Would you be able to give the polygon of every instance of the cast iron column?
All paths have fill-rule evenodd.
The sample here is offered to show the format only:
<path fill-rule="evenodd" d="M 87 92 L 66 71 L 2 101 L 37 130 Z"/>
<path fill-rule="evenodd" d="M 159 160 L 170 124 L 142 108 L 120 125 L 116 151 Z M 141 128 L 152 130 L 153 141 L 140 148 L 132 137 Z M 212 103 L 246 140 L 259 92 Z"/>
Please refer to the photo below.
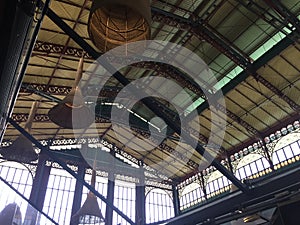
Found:
<path fill-rule="evenodd" d="M 178 216 L 180 213 L 180 206 L 179 195 L 178 190 L 175 184 L 172 185 L 172 190 L 173 200 L 174 210 L 175 216 Z"/>
<path fill-rule="evenodd" d="M 46 166 L 46 161 L 48 158 L 45 154 L 41 153 L 39 156 L 38 164 L 37 165 L 36 172 L 35 176 L 33 180 L 33 184 L 29 200 L 34 204 L 35 204 L 38 210 L 42 211 L 45 198 L 47 189 L 47 186 L 51 169 L 51 167 L 50 166 Z M 36 210 L 30 206 L 28 206 L 27 211 L 25 217 L 25 222 L 23 223 L 28 224 L 35 225 L 38 218 L 38 215 Z"/>
<path fill-rule="evenodd" d="M 114 200 L 114 196 L 115 182 L 115 174 L 114 169 L 108 171 L 108 178 L 107 195 L 107 201 L 112 204 L 113 204 Z M 113 211 L 113 209 L 108 205 L 106 205 L 105 221 L 105 225 L 112 225 Z M 114 158 L 115 156 L 113 151 L 110 151 L 111 155 L 112 154 Z M 114 162 L 113 165 L 111 166 L 114 166 Z"/>
<path fill-rule="evenodd" d="M 141 163 L 140 166 L 139 171 L 140 169 L 139 178 L 139 182 L 140 183 L 136 184 L 136 218 L 135 220 L 137 225 L 142 225 L 146 224 L 146 220 L 145 201 L 145 178 L 143 166 Z"/>

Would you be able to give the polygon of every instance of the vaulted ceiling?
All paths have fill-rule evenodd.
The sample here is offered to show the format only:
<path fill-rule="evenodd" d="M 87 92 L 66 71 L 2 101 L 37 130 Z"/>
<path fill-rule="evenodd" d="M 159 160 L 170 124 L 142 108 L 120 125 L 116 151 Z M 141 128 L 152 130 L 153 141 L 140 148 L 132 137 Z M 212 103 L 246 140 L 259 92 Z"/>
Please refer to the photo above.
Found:
<path fill-rule="evenodd" d="M 203 92 L 187 74 L 169 65 L 152 62 L 134 64 L 122 69 L 120 74 L 131 82 L 137 79 L 149 76 L 162 77 L 175 82 L 190 95 L 193 105 L 183 98 L 180 92 L 173 93 L 172 100 L 173 105 L 161 98 L 152 99 L 150 109 L 142 102 L 138 102 L 130 111 L 130 119 L 131 127 L 122 127 L 116 131 L 112 125 L 110 112 L 112 108 L 119 110 L 120 115 L 129 109 L 116 104 L 114 99 L 124 86 L 118 79 L 111 78 L 95 96 L 84 89 L 86 104 L 97 109 L 95 120 L 95 129 L 85 129 L 85 137 L 94 138 L 107 141 L 123 152 L 134 162 L 140 161 L 166 176 L 175 179 L 181 179 L 194 173 L 204 160 L 200 153 L 190 146 L 188 142 L 180 139 L 181 134 L 170 125 L 178 124 L 179 118 L 190 118 L 187 133 L 211 154 L 220 158 L 234 153 L 299 119 L 300 89 L 300 47 L 299 43 L 300 27 L 299 17 L 300 13 L 300 2 L 295 0 L 276 1 L 268 0 L 261 1 L 251 0 L 153 0 L 151 4 L 152 17 L 151 32 L 151 39 L 167 41 L 181 45 L 198 55 L 208 65 L 217 81 L 213 86 L 214 92 L 224 93 L 225 106 L 221 105 L 221 100 L 216 104 L 217 118 L 226 118 L 224 139 L 218 135 L 219 129 L 210 129 L 214 126 L 219 127 L 212 118 L 212 110 Z M 87 26 L 92 0 L 52 0 L 48 11 L 44 19 L 33 50 L 12 115 L 12 119 L 24 126 L 29 114 L 32 103 L 39 100 L 40 104 L 34 119 L 31 134 L 38 140 L 75 139 L 74 130 L 60 127 L 49 120 L 48 111 L 68 94 L 74 84 L 77 66 L 82 54 L 84 58 L 84 71 L 88 71 L 97 56 L 102 54 L 92 43 L 88 35 Z M 171 91 L 173 87 L 166 83 L 164 88 L 154 78 L 150 78 L 144 83 L 164 97 L 164 91 Z M 3 140 L 9 141 L 14 139 L 20 134 L 9 124 Z M 152 121 L 159 112 L 163 112 L 169 123 L 167 129 L 161 121 Z M 221 144 L 221 149 L 206 145 L 210 137 L 217 137 Z M 168 131 L 161 143 L 157 143 L 155 134 L 160 135 L 164 129 Z M 176 106 L 183 110 L 183 115 L 176 111 Z M 199 123 L 201 128 L 198 132 L 194 123 Z M 195 109 L 197 113 L 196 117 L 190 115 Z M 152 126 L 153 135 L 148 137 Z M 91 46 L 95 51 L 89 50 L 87 46 Z M 98 99 L 92 103 L 88 99 Z M 146 151 L 138 151 L 140 147 Z M 76 32 L 71 34 L 68 29 Z M 120 141 L 121 136 L 126 142 Z M 139 141 L 144 138 L 142 145 Z"/>

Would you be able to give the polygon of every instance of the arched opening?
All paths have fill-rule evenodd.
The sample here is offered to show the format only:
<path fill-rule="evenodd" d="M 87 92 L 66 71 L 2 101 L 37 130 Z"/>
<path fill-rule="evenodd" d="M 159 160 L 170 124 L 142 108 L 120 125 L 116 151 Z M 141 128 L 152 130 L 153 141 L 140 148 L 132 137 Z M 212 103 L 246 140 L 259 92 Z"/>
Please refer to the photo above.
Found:
<path fill-rule="evenodd" d="M 207 181 L 206 190 L 208 199 L 210 197 L 214 197 L 214 196 L 229 190 L 231 182 L 220 172 L 218 171 L 214 171 L 210 176 Z"/>
<path fill-rule="evenodd" d="M 236 171 L 236 177 L 240 180 L 242 180 L 248 178 L 253 177 L 253 178 L 260 175 L 261 172 L 262 174 L 266 173 L 266 170 L 270 168 L 270 164 L 269 164 L 268 160 L 261 155 L 256 153 L 251 153 L 250 155 L 244 156 L 237 166 Z"/>
<path fill-rule="evenodd" d="M 281 138 L 275 145 L 272 157 L 273 163 L 276 169 L 294 162 L 300 160 L 300 133 L 291 133 Z"/>
<path fill-rule="evenodd" d="M 146 198 L 146 223 L 150 223 L 154 222 L 161 221 L 174 217 L 174 207 L 172 199 L 167 191 L 161 189 L 155 188 L 153 189 L 147 193 Z"/>
<path fill-rule="evenodd" d="M 183 190 L 180 197 L 180 209 L 183 210 L 192 206 L 199 203 L 204 200 L 204 194 L 201 188 L 200 184 L 194 182 L 186 186 Z"/>

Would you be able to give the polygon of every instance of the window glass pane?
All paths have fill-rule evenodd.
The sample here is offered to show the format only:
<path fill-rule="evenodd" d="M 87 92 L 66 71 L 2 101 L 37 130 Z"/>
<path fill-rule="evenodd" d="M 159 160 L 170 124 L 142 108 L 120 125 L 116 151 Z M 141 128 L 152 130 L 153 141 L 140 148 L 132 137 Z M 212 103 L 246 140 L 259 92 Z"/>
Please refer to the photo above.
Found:
<path fill-rule="evenodd" d="M 247 165 L 244 167 L 246 176 L 248 177 L 252 175 L 252 173 L 249 165 Z"/>
<path fill-rule="evenodd" d="M 115 183 L 114 201 L 114 205 L 133 221 L 135 221 L 135 199 L 136 191 L 135 184 L 133 183 L 116 180 Z M 113 224 L 119 224 L 119 223 L 123 225 L 129 224 L 128 222 L 114 211 L 113 214 Z"/>
<path fill-rule="evenodd" d="M 146 199 L 146 223 L 150 223 L 168 219 L 172 217 L 174 217 L 174 209 L 173 202 L 170 196 L 171 193 L 166 193 L 168 192 L 157 188 L 153 189 L 147 194 Z M 186 195 L 181 198 L 183 203 L 187 200 L 185 200 Z M 152 197 L 150 196 L 155 196 L 154 200 L 154 202 Z"/>
<path fill-rule="evenodd" d="M 48 184 L 47 183 L 47 188 L 43 210 L 47 214 L 54 219 L 57 223 L 62 224 L 70 224 L 71 214 L 72 207 L 75 189 L 76 179 L 72 177 L 69 173 L 62 169 L 51 168 Z M 41 224 L 46 224 L 46 221 L 41 221 Z"/>
<path fill-rule="evenodd" d="M 238 169 L 240 177 L 240 179 L 244 179 L 246 176 L 244 168 L 243 167 L 239 169 Z"/>
<path fill-rule="evenodd" d="M 257 161 L 261 161 L 259 160 L 256 161 L 250 164 L 250 169 L 251 167 L 252 174 L 256 174 L 258 171 Z"/>
<path fill-rule="evenodd" d="M 286 159 L 286 158 L 282 149 L 281 149 L 277 151 L 278 159 L 279 157 L 279 162 L 285 161 Z"/>
<path fill-rule="evenodd" d="M 283 150 L 285 154 L 287 159 L 294 157 L 293 154 L 293 153 L 290 146 L 286 146 L 286 148 L 285 146 Z"/>
<path fill-rule="evenodd" d="M 295 155 L 299 155 L 300 154 L 300 150 L 299 145 L 300 141 L 296 142 L 292 144 L 291 145 L 292 150 L 294 154 Z"/>

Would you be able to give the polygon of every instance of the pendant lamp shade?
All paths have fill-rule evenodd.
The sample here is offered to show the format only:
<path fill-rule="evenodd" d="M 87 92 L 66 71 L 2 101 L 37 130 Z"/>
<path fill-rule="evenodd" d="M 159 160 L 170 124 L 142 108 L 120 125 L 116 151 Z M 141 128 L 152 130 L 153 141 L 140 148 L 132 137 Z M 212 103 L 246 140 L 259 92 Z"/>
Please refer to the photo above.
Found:
<path fill-rule="evenodd" d="M 149 39 L 150 35 L 151 15 L 150 0 L 93 0 L 92 6 L 90 12 L 88 24 L 88 30 L 90 38 L 96 47 L 102 52 L 106 52 L 115 47 L 131 42 Z"/>
<path fill-rule="evenodd" d="M 56 105 L 51 109 L 49 110 L 48 115 L 51 121 L 61 127 L 69 129 L 80 129 L 89 127 L 94 120 L 94 117 L 90 109 L 86 106 L 80 89 L 78 86 L 78 84 L 82 76 L 83 66 L 83 58 L 81 58 L 78 66 L 76 79 L 74 86 L 70 92 L 60 103 Z"/>
<path fill-rule="evenodd" d="M 102 214 L 98 204 L 96 196 L 90 191 L 87 195 L 87 197 L 84 203 L 81 208 L 77 211 L 72 218 L 72 220 L 76 220 L 81 224 L 100 224 L 104 222 L 105 220 Z M 96 173 L 95 169 L 92 172 L 91 186 L 95 188 Z"/>
<path fill-rule="evenodd" d="M 0 149 L 0 153 L 5 159 L 19 162 L 24 163 L 29 163 L 38 159 L 38 155 L 34 149 L 31 141 L 26 138 L 22 133 L 11 145 L 7 147 L 3 147 Z M 32 126 L 32 122 L 39 104 L 38 102 L 34 102 L 31 108 L 30 114 L 28 119 L 25 125 L 25 129 L 29 134 Z"/>

